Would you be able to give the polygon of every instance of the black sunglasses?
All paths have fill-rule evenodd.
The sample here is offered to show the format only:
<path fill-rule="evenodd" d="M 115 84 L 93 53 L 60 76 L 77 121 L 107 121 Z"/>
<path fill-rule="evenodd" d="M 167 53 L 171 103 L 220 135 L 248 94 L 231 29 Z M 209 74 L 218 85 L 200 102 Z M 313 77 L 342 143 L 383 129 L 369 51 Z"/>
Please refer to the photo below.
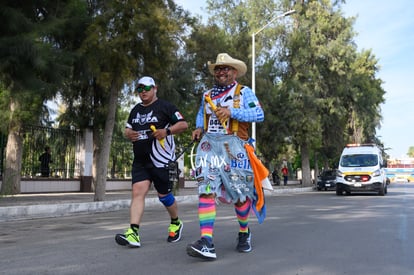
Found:
<path fill-rule="evenodd" d="M 147 86 L 138 86 L 136 90 L 138 93 L 142 93 L 144 91 L 149 91 L 154 87 L 151 85 Z"/>
<path fill-rule="evenodd" d="M 215 73 L 222 72 L 226 73 L 233 69 L 233 68 L 228 66 L 224 66 L 222 67 L 215 67 L 214 70 Z"/>

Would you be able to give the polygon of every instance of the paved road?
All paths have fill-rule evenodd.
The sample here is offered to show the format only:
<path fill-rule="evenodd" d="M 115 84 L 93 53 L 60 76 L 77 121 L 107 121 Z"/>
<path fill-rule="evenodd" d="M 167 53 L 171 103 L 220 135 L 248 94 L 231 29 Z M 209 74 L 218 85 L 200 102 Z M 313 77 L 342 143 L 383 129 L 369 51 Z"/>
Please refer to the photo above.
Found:
<path fill-rule="evenodd" d="M 145 213 L 141 231 L 142 247 L 138 249 L 129 249 L 115 244 L 113 235 L 123 231 L 128 222 L 128 210 L 65 217 L 3 222 L 0 225 L 0 274 L 210 274 L 316 274 L 320 275 L 349 274 L 383 275 L 414 274 L 412 255 L 414 248 L 414 184 L 391 184 L 387 196 L 366 195 L 336 196 L 334 192 L 288 193 L 267 197 L 268 216 L 264 224 L 259 225 L 252 215 L 253 253 L 242 254 L 235 251 L 237 228 L 232 207 L 223 204 L 218 207 L 215 236 L 215 242 L 218 259 L 210 263 L 186 256 L 185 246 L 199 237 L 196 203 L 185 203 L 180 206 L 181 216 L 185 223 L 183 240 L 174 244 L 166 243 L 167 215 L 161 206 L 150 206 Z"/>

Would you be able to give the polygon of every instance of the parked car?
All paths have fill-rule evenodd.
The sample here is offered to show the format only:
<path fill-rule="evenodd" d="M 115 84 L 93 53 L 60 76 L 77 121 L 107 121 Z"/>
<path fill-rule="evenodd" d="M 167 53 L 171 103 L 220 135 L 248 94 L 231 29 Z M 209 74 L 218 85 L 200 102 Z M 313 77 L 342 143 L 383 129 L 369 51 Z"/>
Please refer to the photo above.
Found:
<path fill-rule="evenodd" d="M 394 180 L 394 182 L 399 183 L 405 183 L 407 182 L 407 178 L 403 176 L 396 176 Z"/>
<path fill-rule="evenodd" d="M 336 170 L 324 170 L 317 179 L 317 190 L 319 191 L 323 190 L 327 191 L 329 189 L 335 190 L 336 188 Z"/>

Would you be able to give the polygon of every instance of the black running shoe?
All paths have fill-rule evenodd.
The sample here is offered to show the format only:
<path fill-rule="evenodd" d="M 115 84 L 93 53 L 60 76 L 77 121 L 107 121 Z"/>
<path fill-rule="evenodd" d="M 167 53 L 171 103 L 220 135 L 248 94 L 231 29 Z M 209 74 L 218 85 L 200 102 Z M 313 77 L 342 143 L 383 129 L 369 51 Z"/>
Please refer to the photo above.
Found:
<path fill-rule="evenodd" d="M 236 249 L 240 252 L 244 252 L 246 253 L 251 251 L 252 250 L 251 243 L 251 233 L 249 228 L 248 233 L 240 232 L 238 234 L 238 242 L 237 247 Z"/>
<path fill-rule="evenodd" d="M 128 245 L 129 243 L 126 239 L 125 235 L 123 234 L 116 234 L 115 236 L 115 240 L 117 244 L 124 246 Z"/>
<path fill-rule="evenodd" d="M 187 246 L 187 253 L 189 256 L 202 258 L 203 259 L 215 260 L 216 259 L 216 255 L 215 251 L 214 244 L 210 244 L 205 238 L 201 238 L 201 239 Z"/>

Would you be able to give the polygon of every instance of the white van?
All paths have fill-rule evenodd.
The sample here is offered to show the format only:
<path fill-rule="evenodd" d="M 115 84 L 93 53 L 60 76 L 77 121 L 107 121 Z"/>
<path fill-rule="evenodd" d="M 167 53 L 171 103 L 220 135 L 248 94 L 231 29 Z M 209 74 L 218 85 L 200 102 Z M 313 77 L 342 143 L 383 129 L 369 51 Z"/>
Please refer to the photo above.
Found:
<path fill-rule="evenodd" d="M 376 192 L 383 197 L 387 193 L 386 174 L 385 169 L 384 171 L 385 164 L 382 157 L 381 150 L 374 144 L 348 144 L 343 150 L 341 155 L 337 172 L 336 183 L 336 194 L 339 196 L 346 192 L 346 194 L 350 194 L 352 192 Z"/>

